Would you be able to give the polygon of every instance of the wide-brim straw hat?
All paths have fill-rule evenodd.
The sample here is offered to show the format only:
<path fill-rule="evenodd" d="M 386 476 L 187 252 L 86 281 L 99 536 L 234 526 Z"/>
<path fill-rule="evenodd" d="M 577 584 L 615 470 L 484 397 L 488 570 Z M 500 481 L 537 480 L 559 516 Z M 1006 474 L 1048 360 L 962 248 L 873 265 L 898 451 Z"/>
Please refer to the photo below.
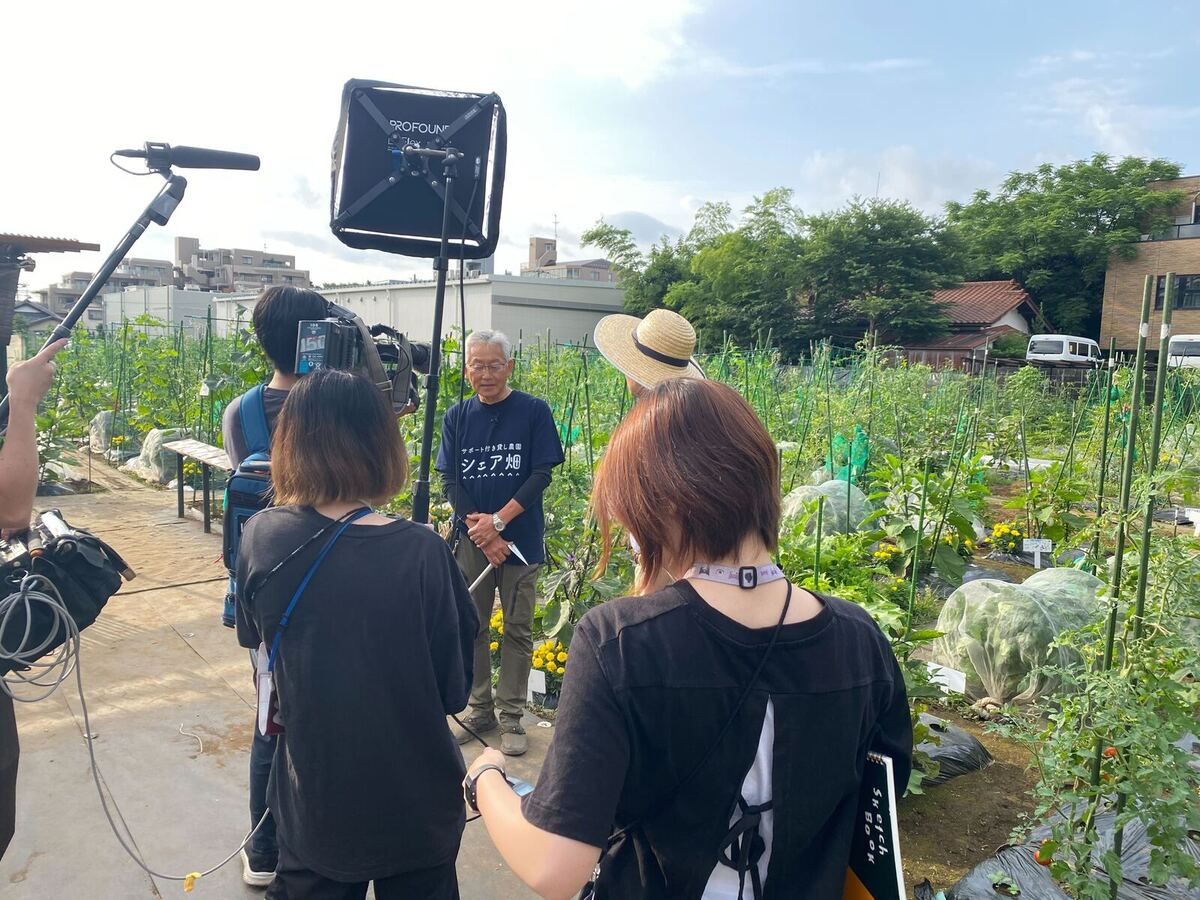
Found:
<path fill-rule="evenodd" d="M 594 335 L 595 344 L 603 356 L 622 373 L 644 388 L 652 388 L 664 381 L 679 378 L 704 379 L 703 371 L 693 357 L 696 346 L 696 332 L 685 318 L 670 310 L 655 308 L 642 319 L 630 315 L 616 314 L 606 316 L 597 323 Z"/>

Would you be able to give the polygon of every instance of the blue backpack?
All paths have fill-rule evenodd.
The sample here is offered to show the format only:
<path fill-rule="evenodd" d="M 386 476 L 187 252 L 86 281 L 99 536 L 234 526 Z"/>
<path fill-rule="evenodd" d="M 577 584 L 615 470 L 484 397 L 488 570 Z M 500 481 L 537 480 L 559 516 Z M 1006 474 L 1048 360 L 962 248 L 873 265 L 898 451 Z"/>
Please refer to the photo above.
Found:
<path fill-rule="evenodd" d="M 234 576 L 239 545 L 245 524 L 256 513 L 271 505 L 270 435 L 264 405 L 264 386 L 260 385 L 243 394 L 239 408 L 239 419 L 246 445 L 247 454 L 227 480 L 224 498 L 223 541 L 223 562 L 229 573 L 229 583 L 222 616 L 223 625 L 235 628 L 235 607 L 236 585 Z"/>

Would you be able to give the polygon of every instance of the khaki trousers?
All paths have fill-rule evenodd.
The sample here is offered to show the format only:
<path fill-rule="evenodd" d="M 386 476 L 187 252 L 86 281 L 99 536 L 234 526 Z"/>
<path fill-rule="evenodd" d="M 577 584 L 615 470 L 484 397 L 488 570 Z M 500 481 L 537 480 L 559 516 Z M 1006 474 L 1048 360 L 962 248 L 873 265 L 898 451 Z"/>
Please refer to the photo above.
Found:
<path fill-rule="evenodd" d="M 469 702 L 472 714 L 489 715 L 496 711 L 502 719 L 520 719 L 525 705 L 532 660 L 532 627 L 539 565 L 505 565 L 492 572 L 472 594 L 481 624 L 474 644 L 474 678 Z M 488 566 L 487 559 L 467 536 L 461 535 L 458 540 L 454 555 L 469 586 Z M 498 681 L 493 696 L 489 642 L 489 626 L 497 591 L 504 620 L 504 632 L 501 638 L 501 659 Z"/>

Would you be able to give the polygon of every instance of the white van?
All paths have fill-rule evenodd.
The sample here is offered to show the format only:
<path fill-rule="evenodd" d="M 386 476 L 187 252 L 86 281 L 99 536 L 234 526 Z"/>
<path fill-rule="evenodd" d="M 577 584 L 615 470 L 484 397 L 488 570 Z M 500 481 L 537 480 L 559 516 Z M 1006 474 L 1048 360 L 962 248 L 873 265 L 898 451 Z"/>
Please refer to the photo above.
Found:
<path fill-rule="evenodd" d="M 1200 334 L 1179 334 L 1171 337 L 1168 346 L 1168 356 L 1167 365 L 1171 367 L 1200 368 Z"/>
<path fill-rule="evenodd" d="M 1026 355 L 1026 361 L 1040 363 L 1062 363 L 1076 365 L 1099 365 L 1102 359 L 1099 345 L 1093 340 L 1077 336 L 1053 334 L 1038 334 L 1030 337 Z"/>

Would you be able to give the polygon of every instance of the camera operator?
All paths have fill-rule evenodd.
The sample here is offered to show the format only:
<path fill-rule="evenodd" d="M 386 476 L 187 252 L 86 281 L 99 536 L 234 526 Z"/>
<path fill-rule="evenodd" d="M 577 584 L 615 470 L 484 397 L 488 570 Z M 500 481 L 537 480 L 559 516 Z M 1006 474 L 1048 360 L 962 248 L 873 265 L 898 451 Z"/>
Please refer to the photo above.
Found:
<path fill-rule="evenodd" d="M 35 421 L 37 406 L 52 385 L 55 372 L 54 358 L 68 343 L 65 339 L 51 344 L 29 360 L 14 365 L 8 372 L 9 421 L 0 454 L 0 527 L 7 531 L 23 530 L 29 526 L 37 487 L 39 465 Z M 0 859 L 4 854 L 15 831 L 15 808 L 19 745 L 12 697 L 0 686 Z"/>
<path fill-rule="evenodd" d="M 395 418 L 382 393 L 366 379 L 340 370 L 317 370 L 295 385 L 282 409 L 271 458 L 276 505 L 253 516 L 245 526 L 236 564 L 238 637 L 244 647 L 270 646 L 281 733 L 269 788 L 270 805 L 277 822 L 278 863 L 268 900 L 321 900 L 364 897 L 371 880 L 378 900 L 453 900 L 458 897 L 455 863 L 465 819 L 459 787 L 465 765 L 444 724 L 446 715 L 463 708 L 471 681 L 471 651 L 478 624 L 468 590 L 446 544 L 432 531 L 409 521 L 373 514 L 369 506 L 391 499 L 407 482 L 407 459 Z"/>
<path fill-rule="evenodd" d="M 294 374 L 299 321 L 326 318 L 328 305 L 324 297 L 311 290 L 278 286 L 268 288 L 261 293 L 252 313 L 253 332 L 273 369 L 271 378 L 262 391 L 262 408 L 265 415 L 268 435 L 273 435 L 280 412 L 289 393 L 301 376 Z M 242 854 L 243 880 L 248 884 L 261 887 L 271 883 L 276 868 L 277 852 L 274 821 L 269 815 Z M 250 816 L 252 824 L 258 823 L 267 808 L 266 794 L 276 743 L 274 736 L 264 736 L 256 728 L 253 735 L 250 758 Z M 254 448 L 249 448 L 242 426 L 241 405 L 246 395 L 242 394 L 230 403 L 223 416 L 224 449 L 234 469 Z M 227 608 L 224 616 L 225 624 L 233 626 L 233 610 Z"/>
<path fill-rule="evenodd" d="M 329 305 L 323 296 L 312 290 L 277 286 L 263 290 L 255 304 L 252 315 L 254 334 L 272 367 L 272 375 L 263 392 L 263 399 L 269 432 L 273 433 L 278 416 L 290 390 L 302 376 L 294 375 L 299 321 L 325 319 Z M 240 405 L 244 394 L 231 402 L 224 412 L 223 421 L 224 448 L 234 468 L 249 454 L 240 421 Z"/>
<path fill-rule="evenodd" d="M 509 757 L 526 753 L 527 737 L 521 722 L 532 661 L 532 628 L 538 574 L 544 558 L 544 523 L 542 496 L 551 479 L 551 470 L 564 461 L 563 449 L 547 402 L 507 386 L 514 367 L 510 340 L 501 332 L 479 330 L 467 337 L 464 375 L 476 395 L 450 408 L 445 415 L 436 466 L 455 514 L 455 556 L 469 584 L 491 565 L 495 566 L 494 577 L 485 580 L 473 593 L 480 623 L 474 650 L 474 680 L 466 726 L 476 734 L 501 729 L 501 750 Z M 499 678 L 493 697 L 488 629 L 497 587 L 504 620 Z M 462 729 L 457 737 L 461 744 L 471 739 L 471 733 Z M 519 548 L 528 565 L 511 553 L 510 544 Z"/>

